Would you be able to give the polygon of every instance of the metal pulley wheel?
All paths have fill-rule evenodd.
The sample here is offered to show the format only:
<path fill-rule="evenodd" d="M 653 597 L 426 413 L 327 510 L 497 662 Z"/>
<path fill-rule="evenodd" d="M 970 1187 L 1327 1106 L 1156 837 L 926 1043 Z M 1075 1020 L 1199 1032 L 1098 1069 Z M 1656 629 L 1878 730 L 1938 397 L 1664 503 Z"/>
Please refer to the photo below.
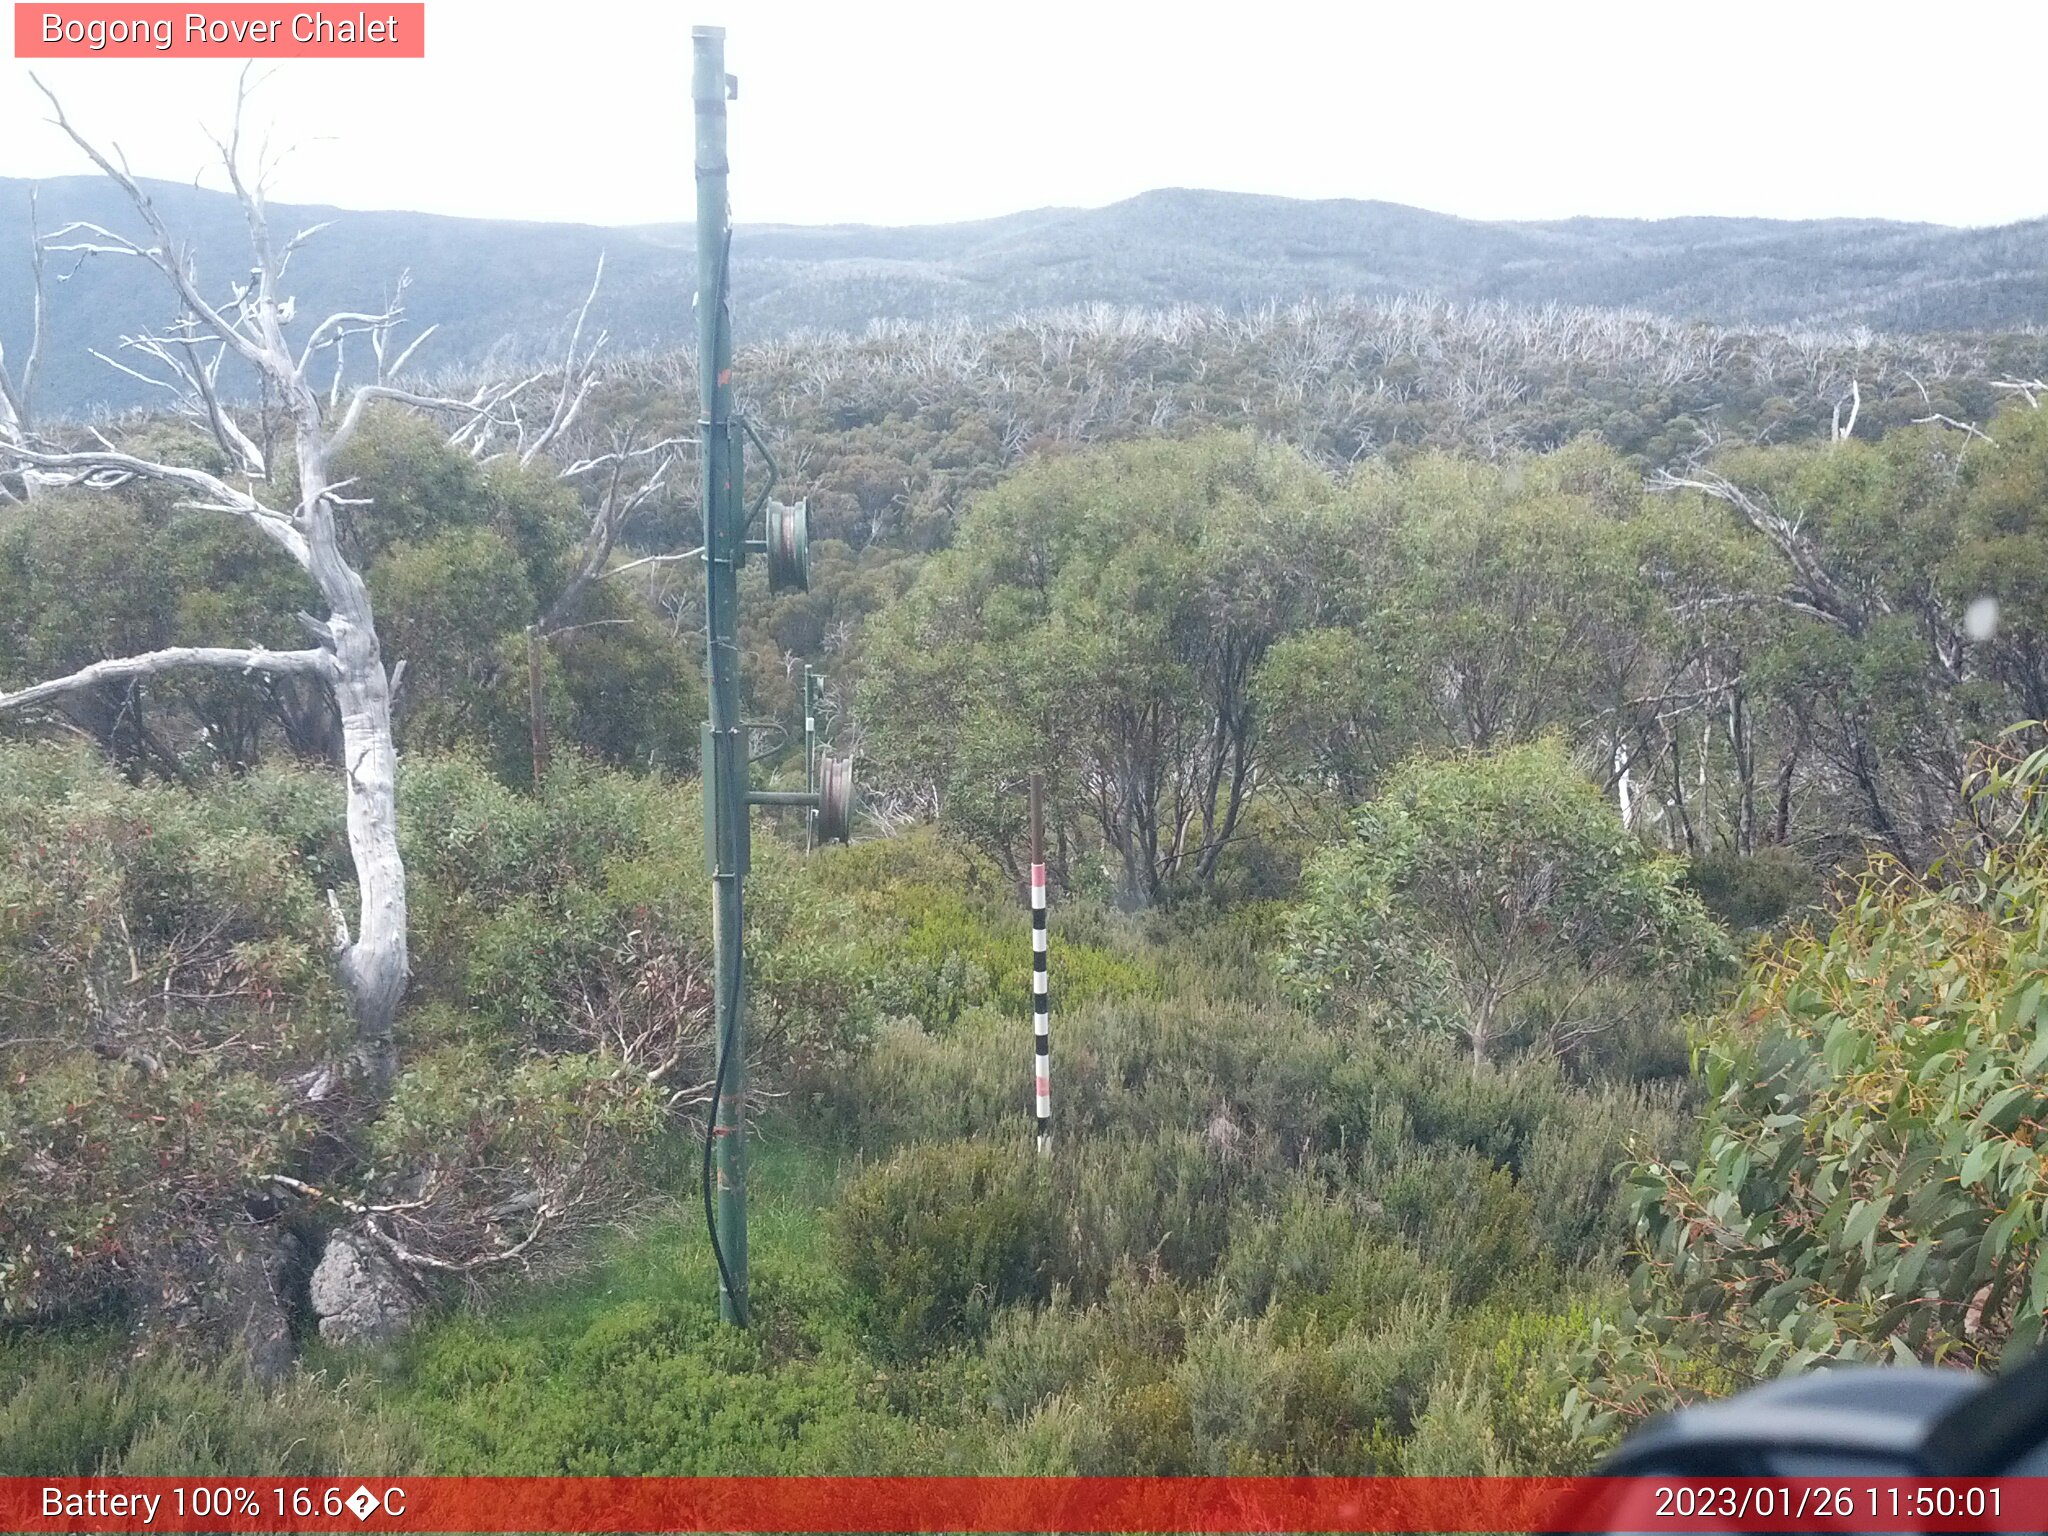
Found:
<path fill-rule="evenodd" d="M 843 844 L 850 841 L 853 792 L 852 761 L 850 757 L 837 756 L 827 753 L 820 759 L 816 829 L 819 842 L 835 840 Z"/>
<path fill-rule="evenodd" d="M 807 502 L 799 501 L 792 505 L 770 502 L 766 510 L 765 537 L 770 592 L 808 591 L 809 567 Z"/>

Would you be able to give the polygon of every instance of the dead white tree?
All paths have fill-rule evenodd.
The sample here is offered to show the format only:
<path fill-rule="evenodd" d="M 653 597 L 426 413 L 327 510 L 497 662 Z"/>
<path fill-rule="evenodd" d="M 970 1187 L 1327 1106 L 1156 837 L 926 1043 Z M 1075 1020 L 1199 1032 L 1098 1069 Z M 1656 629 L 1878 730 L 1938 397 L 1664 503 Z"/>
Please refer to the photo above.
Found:
<path fill-rule="evenodd" d="M 36 212 L 36 192 L 30 189 L 29 208 L 32 291 L 29 341 L 26 354 L 18 370 L 10 367 L 4 346 L 0 344 L 0 442 L 22 444 L 34 427 L 33 399 L 42 357 L 46 309 L 45 260 Z M 0 477 L 0 501 L 25 500 L 32 490 L 25 477 L 17 477 L 15 487 Z"/>
<path fill-rule="evenodd" d="M 181 412 L 208 431 L 232 468 L 224 474 L 130 455 L 97 431 L 87 445 L 39 436 L 17 402 L 0 437 L 0 462 L 33 487 L 114 488 L 135 481 L 154 481 L 184 492 L 180 506 L 242 520 L 291 557 L 316 589 L 327 616 L 299 615 L 313 645 L 297 651 L 226 647 L 181 647 L 107 661 L 0 695 L 0 712 L 20 709 L 116 680 L 138 680 L 189 668 L 315 678 L 330 691 L 340 720 L 348 838 L 358 887 L 353 929 L 331 891 L 336 961 L 357 1028 L 357 1066 L 371 1093 L 382 1095 L 396 1075 L 393 1021 L 409 974 L 406 878 L 398 841 L 392 703 L 395 675 L 386 671 L 365 580 L 344 556 L 336 533 L 336 510 L 363 502 L 346 496 L 331 467 L 376 403 L 389 401 L 474 422 L 493 420 L 506 389 L 488 385 L 467 401 L 418 395 L 394 382 L 415 348 L 388 354 L 403 320 L 401 298 L 377 313 L 338 313 L 319 321 L 296 348 L 286 337 L 295 305 L 281 287 L 292 254 L 318 230 L 301 231 L 279 248 L 268 225 L 261 166 L 245 178 L 240 148 L 246 76 L 230 138 L 219 146 L 229 182 L 245 213 L 254 265 L 223 303 L 202 293 L 192 252 L 179 243 L 116 148 L 111 159 L 76 129 L 46 86 L 55 124 L 123 192 L 145 232 L 133 240 L 98 225 L 75 223 L 51 232 L 39 249 L 139 260 L 167 283 L 180 317 L 159 333 L 123 339 L 136 363 L 115 365 L 169 392 Z M 244 429 L 218 384 L 221 365 L 230 358 L 253 373 L 280 409 L 297 467 L 295 500 L 282 506 L 265 499 L 272 472 L 256 435 Z M 367 337 L 378 364 L 376 378 L 343 393 L 339 354 L 353 336 Z M 336 367 L 325 400 L 311 379 L 331 353 Z"/>
<path fill-rule="evenodd" d="M 1845 442 L 1852 438 L 1860 410 L 1860 382 L 1852 377 L 1850 393 L 1846 400 L 1849 407 L 1845 421 L 1843 413 L 1844 400 L 1837 399 L 1833 407 L 1831 425 L 1831 441 L 1837 443 Z"/>

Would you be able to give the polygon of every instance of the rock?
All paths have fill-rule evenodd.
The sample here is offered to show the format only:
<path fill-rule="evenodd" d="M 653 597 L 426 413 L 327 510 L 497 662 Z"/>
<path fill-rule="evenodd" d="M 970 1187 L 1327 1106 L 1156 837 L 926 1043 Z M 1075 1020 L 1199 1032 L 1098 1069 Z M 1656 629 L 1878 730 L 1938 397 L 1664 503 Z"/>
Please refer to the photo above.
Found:
<path fill-rule="evenodd" d="M 1227 1105 L 1218 1105 L 1203 1134 L 1210 1153 L 1222 1161 L 1229 1161 L 1239 1153 L 1245 1134 L 1243 1128 L 1233 1119 Z"/>
<path fill-rule="evenodd" d="M 240 1283 L 234 1288 L 247 1300 L 241 1330 L 242 1343 L 252 1375 L 265 1386 L 275 1386 L 289 1374 L 296 1358 L 287 1302 L 294 1266 L 304 1262 L 303 1242 L 294 1232 L 265 1227 L 256 1246 L 240 1266 Z"/>
<path fill-rule="evenodd" d="M 408 1328 L 415 1308 L 414 1293 L 396 1267 L 364 1237 L 341 1230 L 329 1236 L 322 1256 L 309 1281 L 309 1298 L 322 1338 L 335 1343 L 365 1343 L 386 1341 Z"/>

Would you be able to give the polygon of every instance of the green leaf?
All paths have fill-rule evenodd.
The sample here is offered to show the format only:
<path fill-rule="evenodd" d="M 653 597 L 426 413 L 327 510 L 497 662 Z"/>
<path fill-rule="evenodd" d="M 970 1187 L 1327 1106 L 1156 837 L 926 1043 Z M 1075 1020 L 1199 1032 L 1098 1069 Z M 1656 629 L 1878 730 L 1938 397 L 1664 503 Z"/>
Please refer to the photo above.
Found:
<path fill-rule="evenodd" d="M 1986 1235 L 1985 1248 L 1990 1258 L 1996 1260 L 2003 1256 L 2014 1234 L 2029 1215 L 2023 1204 L 2016 1204 L 1993 1222 Z"/>
<path fill-rule="evenodd" d="M 2001 1133 L 2009 1132 L 2018 1121 L 2025 1102 L 2032 1094 L 2032 1088 L 2026 1085 L 2018 1085 L 2007 1089 L 1993 1097 L 1979 1112 L 1979 1121 Z"/>
<path fill-rule="evenodd" d="M 1865 1245 L 1873 1237 L 1884 1214 L 1887 1201 L 1865 1200 L 1854 1203 L 1842 1230 L 1841 1246 L 1846 1249 Z"/>

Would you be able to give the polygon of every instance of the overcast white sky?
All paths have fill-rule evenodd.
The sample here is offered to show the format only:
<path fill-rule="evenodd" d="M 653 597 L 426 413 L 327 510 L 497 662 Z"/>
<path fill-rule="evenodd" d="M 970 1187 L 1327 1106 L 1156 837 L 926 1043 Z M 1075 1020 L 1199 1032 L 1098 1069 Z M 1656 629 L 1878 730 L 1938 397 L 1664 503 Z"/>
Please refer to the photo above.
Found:
<path fill-rule="evenodd" d="M 742 95 L 731 111 L 734 212 L 741 221 L 935 223 L 1048 205 L 1097 206 L 1158 186 L 1194 186 L 1310 197 L 1380 198 L 1479 218 L 1678 215 L 1879 216 L 1982 225 L 2048 214 L 2036 145 L 2048 7 L 2042 0 L 1773 0 L 1482 3 L 1424 0 L 1240 0 L 1230 4 L 1049 0 L 429 0 L 426 60 L 279 63 L 257 100 L 278 141 L 298 146 L 272 180 L 277 200 L 617 224 L 689 218 L 690 25 L 723 24 Z M 139 172 L 189 181 L 211 154 L 198 126 L 225 116 L 236 65 L 176 58 L 41 62 L 79 124 L 122 145 Z M 86 169 L 42 115 L 22 61 L 0 60 L 0 175 L 46 176 Z M 375 0 L 329 0 L 329 12 L 376 11 Z"/>

